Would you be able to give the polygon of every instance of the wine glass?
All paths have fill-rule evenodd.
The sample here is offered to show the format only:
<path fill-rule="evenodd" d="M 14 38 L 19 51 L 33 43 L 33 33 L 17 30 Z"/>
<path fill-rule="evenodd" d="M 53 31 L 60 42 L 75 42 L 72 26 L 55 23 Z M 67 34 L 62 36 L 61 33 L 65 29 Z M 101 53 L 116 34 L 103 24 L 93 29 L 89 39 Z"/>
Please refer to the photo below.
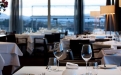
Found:
<path fill-rule="evenodd" d="M 85 44 L 82 46 L 81 55 L 83 59 L 84 61 L 85 59 L 86 65 L 86 75 L 88 75 L 87 64 L 90 59 L 91 59 L 92 55 L 92 50 L 90 45 L 89 44 Z"/>
<path fill-rule="evenodd" d="M 59 69 L 59 60 L 60 58 L 63 54 L 63 49 L 61 43 L 58 42 L 54 44 L 54 48 L 53 53 L 54 55 L 57 59 L 58 63 L 57 68 L 58 66 L 57 71 L 61 71 Z"/>

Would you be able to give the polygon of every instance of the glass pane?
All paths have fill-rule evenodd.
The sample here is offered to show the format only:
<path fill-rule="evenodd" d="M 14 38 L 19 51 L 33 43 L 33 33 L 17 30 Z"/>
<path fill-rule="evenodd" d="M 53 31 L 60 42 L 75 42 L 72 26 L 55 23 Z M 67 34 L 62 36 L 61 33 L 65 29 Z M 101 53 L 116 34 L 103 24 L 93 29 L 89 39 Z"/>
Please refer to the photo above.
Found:
<path fill-rule="evenodd" d="M 1 10 L 0 13 L 1 11 L 0 18 L 0 30 L 3 29 L 1 30 L 9 31 L 9 25 L 10 13 L 11 0 L 5 0 L 8 1 L 8 7 L 4 9 L 6 9 L 3 13 L 3 9 L 1 9 Z"/>
<path fill-rule="evenodd" d="M 32 1 L 28 0 L 23 0 L 23 20 L 24 20 L 23 24 L 24 28 L 24 32 L 28 31 L 26 29 L 28 28 L 33 30 L 33 32 L 36 32 L 39 28 L 40 27 L 48 28 L 47 27 L 47 17 L 48 13 L 47 15 L 48 11 L 48 8 L 47 3 L 48 5 L 48 0 L 30 0 Z"/>
<path fill-rule="evenodd" d="M 76 0 L 51 0 L 51 26 L 52 28 L 56 28 L 60 29 L 61 33 L 62 32 L 68 31 L 70 33 L 68 34 L 73 34 L 74 32 L 74 1 Z"/>
<path fill-rule="evenodd" d="M 100 11 L 100 6 L 102 6 L 106 5 L 106 0 L 84 0 L 84 31 L 91 31 L 92 33 L 93 29 L 98 28 L 104 29 L 105 27 L 105 18 L 106 17 L 102 16 L 96 19 L 96 17 L 92 17 L 90 14 L 91 11 Z"/>

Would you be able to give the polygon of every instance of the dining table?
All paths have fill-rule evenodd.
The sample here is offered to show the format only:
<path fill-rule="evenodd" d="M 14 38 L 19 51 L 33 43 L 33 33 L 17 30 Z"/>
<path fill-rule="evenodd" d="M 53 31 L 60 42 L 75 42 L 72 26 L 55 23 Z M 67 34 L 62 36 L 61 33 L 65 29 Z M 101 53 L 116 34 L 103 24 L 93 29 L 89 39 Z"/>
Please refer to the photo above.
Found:
<path fill-rule="evenodd" d="M 106 49 L 103 50 L 103 49 L 95 56 L 98 57 L 102 57 L 101 62 L 101 64 L 114 64 L 118 66 L 121 66 L 121 49 L 116 49 L 110 48 L 112 49 L 108 48 Z"/>
<path fill-rule="evenodd" d="M 23 66 L 23 67 L 13 74 L 14 75 L 63 75 L 64 70 L 66 70 L 66 67 L 65 66 L 61 66 L 59 67 L 60 71 L 48 71 L 50 70 L 46 69 L 46 66 Z M 98 70 L 98 75 L 121 75 L 121 67 L 117 67 L 114 69 L 102 69 L 98 68 L 98 69 L 97 72 Z M 79 66 L 78 69 L 75 70 L 76 74 L 73 73 L 73 74 L 70 75 L 85 75 L 86 69 L 86 67 L 84 66 Z M 72 71 L 75 69 L 71 69 Z"/>
<path fill-rule="evenodd" d="M 28 34 L 15 34 L 16 38 L 27 38 L 27 51 L 29 54 L 33 54 L 32 53 L 34 49 L 34 38 L 44 38 L 45 34 L 40 34 L 30 33 Z M 22 42 L 25 42 L 21 40 L 22 41 L 18 41 L 21 43 Z"/>
<path fill-rule="evenodd" d="M 7 42 L 0 42 L 0 53 L 2 57 L 5 62 L 4 66 L 7 66 L 12 65 L 12 72 L 14 72 L 18 67 L 19 69 L 20 65 L 19 56 L 23 56 L 23 54 L 19 48 L 16 44 L 17 43 Z"/>
<path fill-rule="evenodd" d="M 94 42 L 93 45 L 94 47 L 99 48 L 99 47 L 102 48 L 110 48 L 117 49 L 117 47 L 121 47 L 121 42 L 113 40 L 109 40 L 111 41 L 98 42 Z"/>

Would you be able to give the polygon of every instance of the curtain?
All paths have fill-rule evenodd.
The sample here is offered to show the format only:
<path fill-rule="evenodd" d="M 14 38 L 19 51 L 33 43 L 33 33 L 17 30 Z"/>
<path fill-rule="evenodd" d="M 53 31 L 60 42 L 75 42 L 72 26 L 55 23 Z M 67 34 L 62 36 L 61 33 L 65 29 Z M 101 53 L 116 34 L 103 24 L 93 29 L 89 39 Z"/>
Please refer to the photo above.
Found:
<path fill-rule="evenodd" d="M 22 0 L 11 0 L 11 10 L 10 15 L 11 13 L 10 18 L 10 29 L 11 33 L 12 31 L 16 31 L 16 33 L 22 33 L 22 28 L 23 30 L 22 25 Z"/>
<path fill-rule="evenodd" d="M 84 18 L 83 13 L 84 15 L 83 10 L 83 0 L 75 0 L 74 13 L 74 23 L 75 27 L 74 25 L 75 29 L 74 32 L 75 34 L 79 34 L 83 33 L 83 28 L 84 22 Z"/>
<path fill-rule="evenodd" d="M 119 7 L 119 0 L 115 0 L 115 19 L 116 31 L 121 31 L 121 7 Z"/>
<path fill-rule="evenodd" d="M 111 27 L 110 26 L 110 17 L 112 16 L 108 15 L 107 15 L 105 16 L 106 20 L 106 31 L 110 31 Z M 106 5 L 111 5 L 111 0 L 106 0 Z"/>

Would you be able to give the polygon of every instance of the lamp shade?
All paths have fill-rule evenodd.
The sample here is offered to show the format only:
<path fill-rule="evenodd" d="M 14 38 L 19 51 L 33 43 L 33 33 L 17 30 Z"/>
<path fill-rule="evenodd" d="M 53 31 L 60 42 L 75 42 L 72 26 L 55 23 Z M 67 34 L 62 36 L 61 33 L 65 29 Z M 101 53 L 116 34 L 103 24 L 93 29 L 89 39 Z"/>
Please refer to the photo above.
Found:
<path fill-rule="evenodd" d="M 100 6 L 100 14 L 103 14 L 101 15 L 106 14 L 115 14 L 115 6 L 113 5 L 108 5 L 106 6 Z"/>
<path fill-rule="evenodd" d="M 119 0 L 119 7 L 121 7 L 121 0 Z"/>
<path fill-rule="evenodd" d="M 100 11 L 90 11 L 90 16 L 95 17 L 100 17 Z"/>

